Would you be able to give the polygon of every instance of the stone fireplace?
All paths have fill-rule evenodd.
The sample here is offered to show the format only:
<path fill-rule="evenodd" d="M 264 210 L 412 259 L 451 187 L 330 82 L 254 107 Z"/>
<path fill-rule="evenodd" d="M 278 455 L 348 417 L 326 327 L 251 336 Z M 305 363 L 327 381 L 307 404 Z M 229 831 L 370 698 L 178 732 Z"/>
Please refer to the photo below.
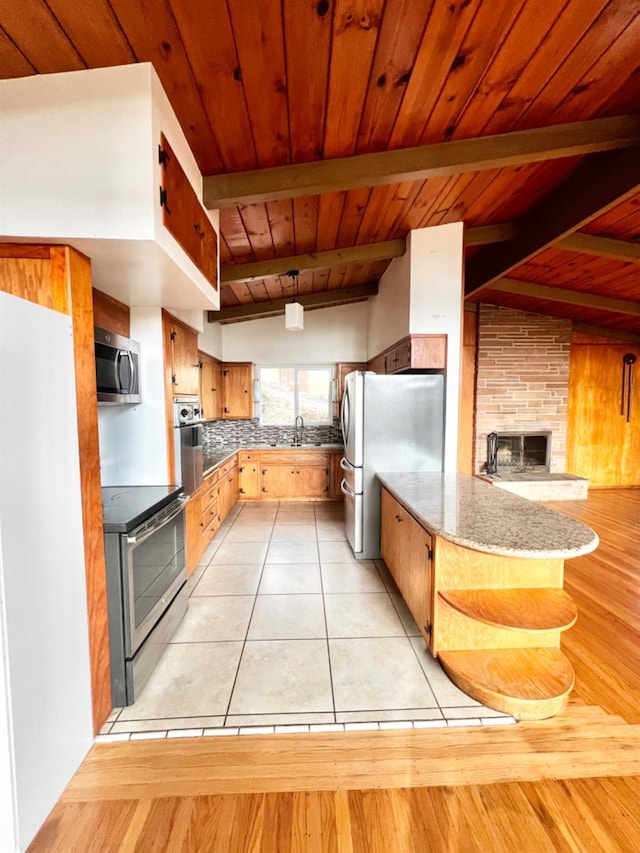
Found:
<path fill-rule="evenodd" d="M 589 481 L 566 473 L 565 467 L 571 322 L 563 320 L 490 305 L 479 305 L 476 405 L 476 434 L 474 471 L 500 488 L 533 500 L 585 499 Z M 492 447 L 496 473 L 487 476 L 487 465 Z"/>
<path fill-rule="evenodd" d="M 474 471 L 479 474 L 486 472 L 488 434 L 498 434 L 499 470 L 535 467 L 537 472 L 565 473 L 568 389 L 571 331 L 571 321 L 481 303 L 479 311 L 476 401 L 476 433 Z"/>
<path fill-rule="evenodd" d="M 487 456 L 486 469 L 487 473 L 503 474 L 508 473 L 548 473 L 551 443 L 551 431 L 545 431 L 534 433 L 496 433 L 490 434 L 487 444 Z"/>

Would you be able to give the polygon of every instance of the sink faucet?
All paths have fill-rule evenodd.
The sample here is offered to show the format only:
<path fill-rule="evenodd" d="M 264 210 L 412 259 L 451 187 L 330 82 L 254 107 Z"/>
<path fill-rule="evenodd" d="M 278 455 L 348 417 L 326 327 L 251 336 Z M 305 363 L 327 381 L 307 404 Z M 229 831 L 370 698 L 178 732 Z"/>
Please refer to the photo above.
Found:
<path fill-rule="evenodd" d="M 294 429 L 294 444 L 301 444 L 304 427 L 304 421 L 303 417 L 299 415 L 295 418 Z"/>

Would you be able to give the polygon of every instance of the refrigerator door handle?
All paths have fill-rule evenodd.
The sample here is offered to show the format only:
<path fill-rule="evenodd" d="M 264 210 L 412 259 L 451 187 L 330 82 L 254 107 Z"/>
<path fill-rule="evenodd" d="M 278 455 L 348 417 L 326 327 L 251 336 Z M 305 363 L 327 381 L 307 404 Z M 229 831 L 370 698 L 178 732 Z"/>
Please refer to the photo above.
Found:
<path fill-rule="evenodd" d="M 341 408 L 341 427 L 343 439 L 343 444 L 346 446 L 348 442 L 348 438 L 350 429 L 349 425 L 350 415 L 350 410 L 348 386 L 345 383 Z"/>
<path fill-rule="evenodd" d="M 342 493 L 350 497 L 355 498 L 356 494 L 347 486 L 346 481 L 342 479 L 340 487 Z"/>
<path fill-rule="evenodd" d="M 346 458 L 347 457 L 342 457 L 340 461 L 340 468 L 345 471 L 349 472 L 355 470 L 354 466 L 350 464 Z"/>

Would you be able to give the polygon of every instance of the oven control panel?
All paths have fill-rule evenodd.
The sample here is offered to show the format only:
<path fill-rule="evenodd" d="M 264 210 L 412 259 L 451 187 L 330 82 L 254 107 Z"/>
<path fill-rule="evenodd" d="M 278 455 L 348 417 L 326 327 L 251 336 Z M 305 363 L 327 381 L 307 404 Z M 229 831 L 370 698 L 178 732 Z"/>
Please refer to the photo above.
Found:
<path fill-rule="evenodd" d="M 190 398 L 173 398 L 174 412 L 174 426 L 182 426 L 200 423 L 203 419 L 200 403 L 198 399 L 192 397 Z"/>

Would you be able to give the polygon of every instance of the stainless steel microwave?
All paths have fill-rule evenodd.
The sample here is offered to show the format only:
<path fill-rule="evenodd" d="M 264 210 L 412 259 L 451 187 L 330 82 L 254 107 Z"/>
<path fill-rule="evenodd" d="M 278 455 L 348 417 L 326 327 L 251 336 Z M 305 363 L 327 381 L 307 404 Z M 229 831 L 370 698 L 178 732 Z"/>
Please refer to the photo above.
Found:
<path fill-rule="evenodd" d="M 137 342 L 98 327 L 94 327 L 97 397 L 98 403 L 109 404 L 141 403 L 139 372 L 140 360 L 140 348 Z"/>

